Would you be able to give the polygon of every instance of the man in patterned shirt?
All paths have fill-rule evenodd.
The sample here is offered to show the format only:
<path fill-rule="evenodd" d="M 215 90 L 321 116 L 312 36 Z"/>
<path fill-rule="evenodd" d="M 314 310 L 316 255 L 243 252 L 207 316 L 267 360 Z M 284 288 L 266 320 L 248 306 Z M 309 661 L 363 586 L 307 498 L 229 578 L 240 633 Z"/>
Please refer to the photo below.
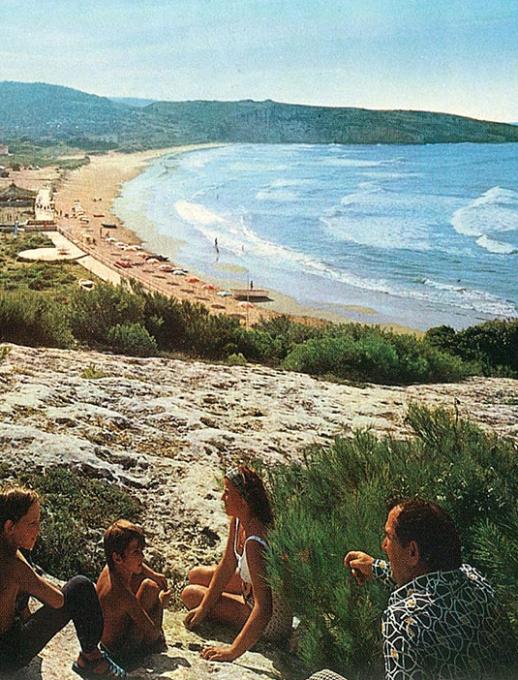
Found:
<path fill-rule="evenodd" d="M 388 558 L 388 563 L 359 551 L 348 552 L 343 561 L 359 585 L 370 579 L 381 579 L 395 587 L 383 616 L 382 627 L 386 680 L 457 680 L 461 678 L 501 678 L 507 680 L 516 677 L 511 668 L 517 653 L 506 616 L 498 605 L 492 587 L 474 568 L 462 563 L 460 541 L 457 531 L 449 515 L 435 503 L 414 499 L 400 502 L 393 506 L 388 515 L 382 547 Z M 332 680 L 342 677 L 329 671 L 322 671 L 310 677 L 314 680 Z"/>

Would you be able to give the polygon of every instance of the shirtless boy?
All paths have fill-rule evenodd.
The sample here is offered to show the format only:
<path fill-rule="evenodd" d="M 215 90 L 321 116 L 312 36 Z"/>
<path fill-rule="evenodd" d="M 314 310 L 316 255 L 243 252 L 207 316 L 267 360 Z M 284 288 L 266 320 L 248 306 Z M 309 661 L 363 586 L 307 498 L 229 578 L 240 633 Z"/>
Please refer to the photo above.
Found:
<path fill-rule="evenodd" d="M 165 576 L 156 572 L 144 563 L 143 553 L 145 542 L 143 529 L 125 520 L 118 520 L 107 529 L 104 536 L 104 546 L 107 564 L 103 569 L 98 579 L 96 587 L 104 616 L 103 645 L 117 658 L 131 661 L 163 648 L 165 642 L 162 628 L 163 610 L 170 600 L 171 592 L 168 588 Z"/>
<path fill-rule="evenodd" d="M 25 556 L 34 547 L 40 528 L 40 500 L 36 491 L 16 486 L 0 489 L 0 671 L 15 671 L 26 666 L 72 618 L 82 650 L 73 665 L 73 670 L 84 678 L 123 680 L 127 673 L 114 663 L 108 655 L 102 654 L 98 647 L 103 627 L 102 613 L 93 583 L 82 576 L 73 577 L 60 589 L 44 578 L 38 575 Z M 31 595 L 44 605 L 33 613 L 29 610 L 28 603 Z"/>

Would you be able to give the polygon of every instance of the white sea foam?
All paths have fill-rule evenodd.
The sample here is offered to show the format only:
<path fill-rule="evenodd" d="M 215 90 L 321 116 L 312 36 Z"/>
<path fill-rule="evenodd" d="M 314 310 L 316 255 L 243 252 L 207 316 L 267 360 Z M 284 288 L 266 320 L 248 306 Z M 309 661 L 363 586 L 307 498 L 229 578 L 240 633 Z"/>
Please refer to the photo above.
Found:
<path fill-rule="evenodd" d="M 498 316 L 516 316 L 518 309 L 513 302 L 502 299 L 485 291 L 465 287 L 459 282 L 452 284 L 436 281 L 432 279 L 426 278 L 423 281 L 423 285 L 439 293 L 432 296 L 416 291 L 418 299 L 426 299 L 434 301 L 441 301 L 447 304 L 453 304 L 460 308 L 493 315 Z"/>
<path fill-rule="evenodd" d="M 274 188 L 297 187 L 312 184 L 314 183 L 310 180 L 306 179 L 298 179 L 280 178 L 273 181 L 268 187 Z"/>
<path fill-rule="evenodd" d="M 428 279 L 423 280 L 423 290 L 418 287 L 408 288 L 394 284 L 382 278 L 370 278 L 357 275 L 351 272 L 341 271 L 335 269 L 319 259 L 262 238 L 248 225 L 243 217 L 237 221 L 217 214 L 201 205 L 179 200 L 175 205 L 178 214 L 185 220 L 191 223 L 211 244 L 217 237 L 220 249 L 241 257 L 245 255 L 262 258 L 269 263 L 273 261 L 282 269 L 301 272 L 364 290 L 392 295 L 402 298 L 441 303 L 468 310 L 500 316 L 515 316 L 518 312 L 513 304 L 483 291 L 469 289 L 462 286 L 438 282 Z"/>
<path fill-rule="evenodd" d="M 261 190 L 256 193 L 256 199 L 263 201 L 286 202 L 297 201 L 298 195 L 296 192 L 287 190 L 267 188 L 268 189 Z"/>
<path fill-rule="evenodd" d="M 343 167 L 359 168 L 368 167 L 380 167 L 387 164 L 387 161 L 382 161 L 366 160 L 347 158 L 325 158 L 320 161 L 322 165 L 330 166 Z"/>
<path fill-rule="evenodd" d="M 288 166 L 285 164 L 272 164 L 257 162 L 252 162 L 236 161 L 230 165 L 230 169 L 234 171 L 243 172 L 264 172 L 283 171 L 288 169 Z"/>
<path fill-rule="evenodd" d="M 496 186 L 490 189 L 453 214 L 451 222 L 456 231 L 462 235 L 476 237 L 476 243 L 481 247 L 491 252 L 501 254 L 511 254 L 517 249 L 513 244 L 493 238 L 496 234 L 506 234 L 515 241 L 518 236 L 518 192 Z"/>
<path fill-rule="evenodd" d="M 475 241 L 480 247 L 484 248 L 490 252 L 501 254 L 512 254 L 518 252 L 518 249 L 507 243 L 501 242 L 491 239 L 487 235 L 482 235 Z"/>
<path fill-rule="evenodd" d="M 205 206 L 183 200 L 178 200 L 175 204 L 175 208 L 179 216 L 186 221 L 193 224 L 201 224 L 205 225 L 223 223 L 223 218 L 209 210 Z"/>

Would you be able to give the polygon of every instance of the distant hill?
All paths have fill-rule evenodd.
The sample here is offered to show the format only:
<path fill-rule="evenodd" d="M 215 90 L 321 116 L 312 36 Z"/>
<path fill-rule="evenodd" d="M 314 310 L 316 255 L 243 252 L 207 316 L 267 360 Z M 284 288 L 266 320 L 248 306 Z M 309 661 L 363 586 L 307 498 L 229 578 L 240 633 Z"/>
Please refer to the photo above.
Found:
<path fill-rule="evenodd" d="M 138 108 L 147 106 L 160 100 L 152 99 L 135 98 L 123 97 L 110 97 L 109 99 L 116 103 L 123 104 L 129 106 Z"/>
<path fill-rule="evenodd" d="M 386 111 L 355 108 L 337 108 L 284 104 L 271 101 L 258 102 L 246 100 L 237 102 L 200 101 L 178 102 L 159 102 L 146 107 L 146 112 L 160 115 L 165 121 L 174 126 L 179 136 L 193 136 L 202 141 L 260 142 L 281 143 L 300 142 L 304 143 L 385 144 L 412 144 L 466 142 L 496 142 L 518 141 L 518 131 L 511 125 L 489 122 L 448 114 L 417 111 L 390 110 Z"/>
<path fill-rule="evenodd" d="M 63 141 L 87 148 L 119 148 L 127 150 L 158 147 L 182 143 L 211 142 L 388 144 L 409 144 L 474 142 L 487 143 L 518 142 L 518 127 L 508 124 L 481 121 L 456 115 L 416 111 L 383 111 L 355 108 L 321 107 L 278 103 L 270 100 L 259 102 L 248 100 L 233 102 L 205 101 L 159 102 L 143 105 L 145 100 L 126 99 L 115 101 L 69 88 L 41 83 L 4 82 L 0 82 L 0 141 L 25 138 L 35 141 Z"/>

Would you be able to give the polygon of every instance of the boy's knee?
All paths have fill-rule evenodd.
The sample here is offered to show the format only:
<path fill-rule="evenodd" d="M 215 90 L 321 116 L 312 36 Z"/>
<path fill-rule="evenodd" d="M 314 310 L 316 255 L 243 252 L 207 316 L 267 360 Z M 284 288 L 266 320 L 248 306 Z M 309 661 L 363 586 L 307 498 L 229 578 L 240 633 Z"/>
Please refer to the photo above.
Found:
<path fill-rule="evenodd" d="M 159 585 L 153 580 L 149 578 L 145 578 L 142 582 L 141 587 L 144 590 L 151 593 L 159 593 L 161 589 Z"/>
<path fill-rule="evenodd" d="M 142 582 L 139 589 L 139 598 L 144 606 L 146 608 L 153 607 L 158 602 L 161 589 L 159 585 L 156 582 L 149 578 L 145 578 Z"/>
<path fill-rule="evenodd" d="M 204 589 L 197 585 L 188 585 L 182 590 L 181 597 L 182 601 L 187 608 L 191 609 L 197 606 L 201 601 L 203 597 L 204 593 Z"/>

